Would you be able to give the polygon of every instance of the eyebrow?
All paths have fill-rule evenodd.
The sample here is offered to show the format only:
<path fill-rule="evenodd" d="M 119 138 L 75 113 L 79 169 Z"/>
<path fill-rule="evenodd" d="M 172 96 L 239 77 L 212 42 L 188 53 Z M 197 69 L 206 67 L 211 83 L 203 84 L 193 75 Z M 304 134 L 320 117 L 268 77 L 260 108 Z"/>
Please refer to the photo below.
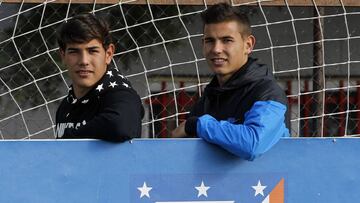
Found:
<path fill-rule="evenodd" d="M 231 36 L 225 36 L 220 38 L 224 40 L 230 40 L 228 39 L 233 40 L 235 39 L 235 38 Z"/>
<path fill-rule="evenodd" d="M 233 39 L 235 37 L 227 35 L 225 36 L 223 36 L 217 39 L 229 39 L 229 38 Z M 216 37 L 205 37 L 204 40 L 209 40 L 216 39 Z"/>
<path fill-rule="evenodd" d="M 68 46 L 67 51 L 76 51 L 81 49 L 79 48 L 73 47 L 69 47 Z M 93 46 L 85 48 L 88 50 L 98 49 L 101 47 L 97 46 Z"/>
<path fill-rule="evenodd" d="M 85 48 L 87 49 L 97 49 L 101 47 L 98 46 L 94 46 L 90 47 Z"/>

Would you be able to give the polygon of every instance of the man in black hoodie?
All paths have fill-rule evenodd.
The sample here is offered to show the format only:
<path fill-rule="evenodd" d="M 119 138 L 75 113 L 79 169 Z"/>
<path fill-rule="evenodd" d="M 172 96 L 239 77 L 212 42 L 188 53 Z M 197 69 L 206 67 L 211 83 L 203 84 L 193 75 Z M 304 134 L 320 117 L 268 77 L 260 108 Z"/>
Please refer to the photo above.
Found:
<path fill-rule="evenodd" d="M 202 13 L 202 19 L 204 23 L 203 52 L 209 67 L 215 75 L 205 89 L 203 97 L 193 107 L 187 120 L 172 132 L 172 137 L 198 136 L 211 143 L 217 144 L 232 153 L 247 160 L 252 160 L 270 149 L 280 138 L 289 136 L 290 123 L 287 112 L 287 99 L 283 90 L 279 87 L 271 73 L 265 65 L 258 64 L 255 59 L 249 57 L 255 43 L 255 38 L 251 33 L 250 22 L 246 15 L 241 12 L 237 8 L 224 3 L 210 7 Z"/>
<path fill-rule="evenodd" d="M 71 19 L 62 25 L 59 32 L 58 41 L 61 58 L 67 69 L 72 82 L 68 95 L 61 103 L 56 113 L 56 137 L 63 139 L 75 139 L 86 138 L 101 139 L 114 142 L 122 142 L 141 135 L 141 121 L 143 114 L 143 109 L 140 98 L 134 89 L 133 90 L 129 81 L 116 70 L 108 67 L 111 62 L 116 47 L 111 42 L 111 38 L 108 25 L 105 21 L 90 14 L 81 14 Z"/>

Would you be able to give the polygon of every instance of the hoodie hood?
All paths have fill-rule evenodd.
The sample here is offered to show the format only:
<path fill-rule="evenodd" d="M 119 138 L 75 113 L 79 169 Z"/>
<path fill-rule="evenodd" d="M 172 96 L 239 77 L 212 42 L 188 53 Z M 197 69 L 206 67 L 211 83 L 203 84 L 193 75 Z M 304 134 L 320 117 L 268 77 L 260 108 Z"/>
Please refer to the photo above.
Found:
<path fill-rule="evenodd" d="M 73 90 L 73 86 L 71 85 L 69 89 L 68 97 L 67 98 L 67 102 L 74 105 L 77 104 L 84 104 L 88 103 L 91 99 L 95 99 L 100 96 L 104 93 L 111 90 L 116 89 L 123 88 L 121 89 L 127 88 L 131 88 L 131 85 L 129 81 L 124 76 L 120 74 L 118 70 L 113 68 L 108 68 L 105 74 L 104 75 L 88 93 L 84 96 L 80 98 L 76 98 Z"/>
<path fill-rule="evenodd" d="M 218 95 L 231 90 L 242 88 L 248 84 L 252 84 L 256 81 L 260 81 L 264 79 L 269 78 L 269 79 L 273 77 L 271 72 L 268 69 L 266 65 L 256 63 L 257 59 L 256 59 L 249 57 L 247 63 L 231 76 L 227 82 L 221 87 L 220 88 L 216 74 L 213 78 L 210 83 L 206 86 L 205 90 L 205 94 Z"/>

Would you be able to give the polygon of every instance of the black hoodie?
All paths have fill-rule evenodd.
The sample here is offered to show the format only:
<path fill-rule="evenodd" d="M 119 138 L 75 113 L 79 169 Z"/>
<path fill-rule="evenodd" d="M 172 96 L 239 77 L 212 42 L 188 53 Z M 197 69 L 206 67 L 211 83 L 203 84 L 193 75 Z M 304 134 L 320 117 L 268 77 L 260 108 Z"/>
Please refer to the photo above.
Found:
<path fill-rule="evenodd" d="M 56 137 L 64 139 L 77 139 L 86 138 L 101 139 L 116 142 L 121 142 L 133 138 L 141 137 L 141 122 L 144 112 L 140 98 L 134 89 L 131 88 L 130 82 L 115 69 L 108 69 L 106 73 L 94 87 L 86 95 L 77 100 L 71 86 L 68 95 L 61 103 L 56 114 Z"/>
<path fill-rule="evenodd" d="M 236 118 L 235 124 L 243 124 L 245 113 L 253 106 L 256 101 L 276 101 L 283 104 L 287 107 L 287 99 L 283 90 L 279 87 L 272 74 L 265 65 L 256 63 L 256 59 L 249 58 L 246 64 L 241 68 L 221 87 L 220 87 L 216 76 L 214 76 L 210 83 L 205 87 L 204 94 L 199 101 L 195 104 L 190 113 L 186 125 L 186 131 L 188 135 L 196 136 L 196 124 L 197 118 L 205 114 L 208 114 L 220 121 L 221 120 L 226 120 L 230 118 Z M 290 120 L 287 112 L 285 116 L 285 123 L 287 128 L 290 129 Z"/>

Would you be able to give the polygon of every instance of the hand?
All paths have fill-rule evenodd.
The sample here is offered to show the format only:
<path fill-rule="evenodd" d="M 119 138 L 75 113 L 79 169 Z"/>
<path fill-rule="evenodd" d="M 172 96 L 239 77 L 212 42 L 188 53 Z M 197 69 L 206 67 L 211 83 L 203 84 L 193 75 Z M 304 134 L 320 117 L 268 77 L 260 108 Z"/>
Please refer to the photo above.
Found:
<path fill-rule="evenodd" d="M 187 135 L 185 131 L 185 125 L 186 121 L 185 121 L 182 123 L 175 129 L 171 132 L 171 137 L 174 138 L 179 138 L 186 137 Z"/>

